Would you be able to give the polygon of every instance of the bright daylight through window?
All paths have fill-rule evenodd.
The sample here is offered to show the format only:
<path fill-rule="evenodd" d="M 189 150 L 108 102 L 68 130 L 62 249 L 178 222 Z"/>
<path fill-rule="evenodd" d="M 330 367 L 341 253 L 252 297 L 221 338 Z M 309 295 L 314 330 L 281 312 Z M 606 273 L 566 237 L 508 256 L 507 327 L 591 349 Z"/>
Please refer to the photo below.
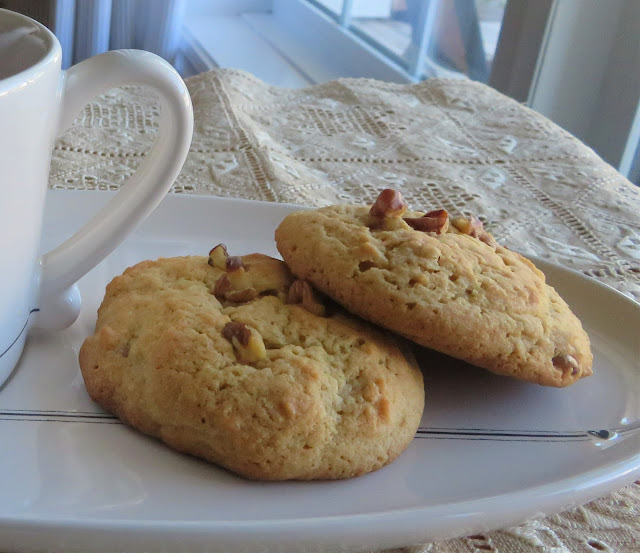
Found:
<path fill-rule="evenodd" d="M 321 9 L 348 31 L 368 42 L 382 54 L 403 67 L 414 79 L 422 79 L 434 76 L 454 76 L 462 73 L 475 80 L 487 82 L 495 53 L 505 8 L 506 0 L 445 1 L 395 0 L 306 0 Z"/>

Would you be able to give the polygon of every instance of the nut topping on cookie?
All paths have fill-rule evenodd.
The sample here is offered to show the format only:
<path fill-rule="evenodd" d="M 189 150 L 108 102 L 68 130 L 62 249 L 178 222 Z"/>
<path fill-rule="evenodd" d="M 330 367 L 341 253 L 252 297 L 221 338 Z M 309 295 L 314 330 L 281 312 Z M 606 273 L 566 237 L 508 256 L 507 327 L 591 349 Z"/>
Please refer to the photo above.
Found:
<path fill-rule="evenodd" d="M 237 270 L 243 268 L 243 262 L 241 257 L 237 256 L 229 256 L 226 260 L 226 269 L 229 273 Z"/>
<path fill-rule="evenodd" d="M 242 303 L 250 301 L 256 297 L 257 293 L 254 288 L 250 287 L 242 290 L 233 291 L 229 291 L 226 295 L 226 299 L 233 302 L 238 303 Z"/>
<path fill-rule="evenodd" d="M 224 296 L 231 288 L 231 284 L 226 274 L 223 274 L 216 282 L 213 288 L 212 292 L 215 296 L 219 298 Z"/>
<path fill-rule="evenodd" d="M 369 212 L 371 216 L 378 219 L 382 219 L 388 217 L 401 217 L 407 209 L 407 206 L 402 196 L 399 192 L 392 189 L 384 189 L 379 195 Z"/>
<path fill-rule="evenodd" d="M 478 236 L 478 239 L 482 242 L 495 249 L 497 247 L 497 243 L 491 234 L 483 230 Z"/>
<path fill-rule="evenodd" d="M 469 218 L 462 216 L 452 218 L 451 225 L 462 233 L 469 235 L 474 236 L 477 231 L 478 223 L 480 229 L 484 228 L 480 220 L 474 217 Z M 476 226 L 476 229 L 473 228 Z"/>
<path fill-rule="evenodd" d="M 573 356 L 569 355 L 560 355 L 553 357 L 552 362 L 553 366 L 564 373 L 569 373 L 573 376 L 579 374 L 580 370 L 579 365 L 577 361 Z"/>
<path fill-rule="evenodd" d="M 446 232 L 449 226 L 449 219 L 448 212 L 443 209 L 430 211 L 421 217 L 411 218 L 404 218 L 405 222 L 414 229 L 423 232 L 434 232 L 438 234 Z"/>
<path fill-rule="evenodd" d="M 213 267 L 221 269 L 226 271 L 227 265 L 228 254 L 225 244 L 220 244 L 211 249 L 209 255 L 208 264 Z"/>
<path fill-rule="evenodd" d="M 482 222 L 474 216 L 468 218 L 463 216 L 452 219 L 451 224 L 452 226 L 462 233 L 478 239 L 484 243 L 494 248 L 497 246 L 496 242 L 492 235 L 485 231 Z"/>
<path fill-rule="evenodd" d="M 251 254 L 243 256 L 229 256 L 225 246 L 221 244 L 210 250 L 208 264 L 218 269 L 223 268 L 226 272 L 220 276 L 210 291 L 219 299 L 239 303 L 249 302 L 259 296 L 266 295 L 272 295 L 277 296 L 284 301 L 293 278 L 291 274 L 282 262 L 261 254 Z"/>
<path fill-rule="evenodd" d="M 241 345 L 246 346 L 248 345 L 251 334 L 250 328 L 246 325 L 242 323 L 238 322 L 228 322 L 222 330 L 222 334 L 227 340 L 232 341 L 235 337 Z"/>
<path fill-rule="evenodd" d="M 251 280 L 242 266 L 240 266 L 235 269 L 227 272 L 228 279 L 231 284 L 231 288 L 236 291 L 243 290 L 251 287 Z"/>
<path fill-rule="evenodd" d="M 299 304 L 305 309 L 311 313 L 318 316 L 325 316 L 325 307 L 316 298 L 313 290 L 307 281 L 303 280 L 296 280 L 291 284 L 287 297 L 287 304 Z"/>
<path fill-rule="evenodd" d="M 228 322 L 222 330 L 222 336 L 232 343 L 238 358 L 241 362 L 250 363 L 259 361 L 266 358 L 266 349 L 261 335 L 253 328 L 239 322 Z"/>
<path fill-rule="evenodd" d="M 243 262 L 241 257 L 235 256 L 229 256 L 225 244 L 219 244 L 212 249 L 209 254 L 208 264 L 216 268 L 231 272 L 235 271 L 243 267 Z"/>
<path fill-rule="evenodd" d="M 213 289 L 213 293 L 217 298 L 239 303 L 249 301 L 253 299 L 257 296 L 256 290 L 250 286 L 246 273 L 242 267 L 232 272 L 223 274 L 216 282 Z"/>
<path fill-rule="evenodd" d="M 279 297 L 284 301 L 293 278 L 291 274 L 284 264 L 277 260 L 261 254 L 250 254 L 242 258 L 245 269 L 250 280 L 251 287 L 255 289 L 258 295 L 274 295 Z"/>

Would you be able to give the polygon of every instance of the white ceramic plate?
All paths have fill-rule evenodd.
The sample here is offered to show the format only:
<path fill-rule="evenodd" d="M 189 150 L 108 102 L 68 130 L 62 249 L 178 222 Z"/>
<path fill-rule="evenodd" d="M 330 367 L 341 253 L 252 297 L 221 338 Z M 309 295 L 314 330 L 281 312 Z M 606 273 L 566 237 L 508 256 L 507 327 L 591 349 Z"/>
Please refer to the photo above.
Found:
<path fill-rule="evenodd" d="M 106 283 L 127 267 L 143 259 L 186 254 L 206 254 L 212 245 L 224 241 L 235 255 L 258 251 L 277 256 L 272 232 L 292 206 L 188 196 L 169 196 L 136 233 L 80 282 L 84 305 L 81 317 L 70 330 L 51 335 L 31 335 L 20 365 L 0 395 L 0 550 L 61 552 L 136 551 L 312 551 L 377 549 L 457 536 L 509 525 L 535 515 L 549 514 L 596 497 L 632 481 L 640 472 L 640 435 L 628 427 L 640 418 L 640 306 L 609 288 L 576 273 L 541 262 L 537 263 L 586 325 L 595 356 L 595 375 L 567 389 L 559 390 L 508 380 L 422 350 L 419 356 L 425 374 L 427 403 L 420 431 L 406 452 L 390 466 L 364 477 L 338 482 L 255 483 L 241 479 L 215 467 L 172 451 L 156 441 L 127 428 L 89 401 L 77 364 L 77 353 L 83 339 L 91 332 Z M 112 196 L 107 193 L 54 191 L 48 196 L 43 249 L 56 244 L 75 230 Z M 623 428 L 607 440 L 587 431 Z"/>

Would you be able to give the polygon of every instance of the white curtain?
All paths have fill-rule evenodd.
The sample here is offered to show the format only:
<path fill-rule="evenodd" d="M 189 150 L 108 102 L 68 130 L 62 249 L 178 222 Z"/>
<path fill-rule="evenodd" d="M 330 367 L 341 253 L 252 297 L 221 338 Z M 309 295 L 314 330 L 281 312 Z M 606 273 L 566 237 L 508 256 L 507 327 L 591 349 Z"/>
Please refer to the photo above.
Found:
<path fill-rule="evenodd" d="M 54 0 L 53 23 L 54 31 L 61 43 L 63 51 L 63 67 L 66 68 L 86 58 L 109 50 L 129 48 L 148 50 L 161 56 L 171 63 L 174 63 L 182 34 L 182 26 L 186 4 L 185 0 Z"/>

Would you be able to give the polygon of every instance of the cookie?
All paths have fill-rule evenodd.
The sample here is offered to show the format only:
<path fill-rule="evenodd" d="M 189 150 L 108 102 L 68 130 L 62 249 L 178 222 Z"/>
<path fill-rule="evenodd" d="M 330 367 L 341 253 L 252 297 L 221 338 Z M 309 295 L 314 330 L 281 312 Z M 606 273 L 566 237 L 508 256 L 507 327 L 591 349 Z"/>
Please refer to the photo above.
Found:
<path fill-rule="evenodd" d="M 206 257 L 172 258 L 141 262 L 110 282 L 98 314 L 95 334 L 86 339 L 80 351 L 80 367 L 90 398 L 131 426 L 161 440 L 176 450 L 197 456 L 251 479 L 274 480 L 297 479 L 340 479 L 359 475 L 378 469 L 395 459 L 411 442 L 420 421 L 425 402 L 421 371 L 404 353 L 401 342 L 379 332 L 372 325 L 342 312 L 337 306 L 330 311 L 308 283 L 294 279 L 282 261 L 258 254 L 231 258 L 220 245 Z"/>
<path fill-rule="evenodd" d="M 548 386 L 563 387 L 591 374 L 592 357 L 589 339 L 580 322 L 553 288 L 546 284 L 544 274 L 524 257 L 497 244 L 478 219 L 461 217 L 452 219 L 445 210 L 409 213 L 400 193 L 385 189 L 371 208 L 351 205 L 334 206 L 292 213 L 283 220 L 275 233 L 278 250 L 294 274 L 308 281 L 352 312 L 421 344 L 497 373 Z"/>

